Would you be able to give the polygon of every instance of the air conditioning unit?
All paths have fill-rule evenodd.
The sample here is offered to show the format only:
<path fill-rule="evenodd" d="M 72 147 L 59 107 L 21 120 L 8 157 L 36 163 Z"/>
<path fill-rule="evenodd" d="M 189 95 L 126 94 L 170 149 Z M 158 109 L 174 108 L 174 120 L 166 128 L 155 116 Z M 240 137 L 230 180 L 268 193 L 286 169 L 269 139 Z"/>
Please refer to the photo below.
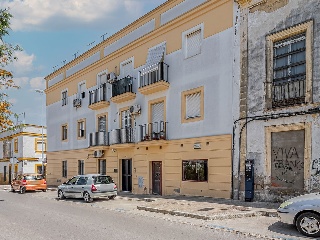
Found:
<path fill-rule="evenodd" d="M 131 114 L 140 114 L 141 112 L 141 106 L 138 104 L 134 104 L 136 105 L 132 105 L 129 109 L 129 110 Z"/>
<path fill-rule="evenodd" d="M 103 156 L 104 155 L 104 151 L 102 150 L 98 150 L 94 151 L 94 157 L 98 158 Z"/>
<path fill-rule="evenodd" d="M 112 84 L 117 81 L 117 77 L 115 73 L 113 72 L 111 72 L 107 74 L 107 82 L 111 84 Z"/>

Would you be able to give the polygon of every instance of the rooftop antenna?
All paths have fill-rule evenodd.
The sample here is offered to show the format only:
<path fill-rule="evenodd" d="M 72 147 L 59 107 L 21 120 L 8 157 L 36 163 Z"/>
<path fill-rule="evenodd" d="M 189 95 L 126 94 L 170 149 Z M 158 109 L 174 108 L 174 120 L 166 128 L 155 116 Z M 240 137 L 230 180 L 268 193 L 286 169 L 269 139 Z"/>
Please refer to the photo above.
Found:
<path fill-rule="evenodd" d="M 94 41 L 88 44 L 86 45 L 90 47 L 96 42 Z"/>
<path fill-rule="evenodd" d="M 65 66 L 67 60 L 63 60 L 62 62 Z"/>
<path fill-rule="evenodd" d="M 58 66 L 59 65 L 56 65 L 54 66 L 53 67 L 54 72 Z"/>
<path fill-rule="evenodd" d="M 74 55 L 74 59 L 75 59 L 79 51 L 77 51 L 77 52 L 72 55 Z"/>
<path fill-rule="evenodd" d="M 102 35 L 101 34 L 102 40 L 103 42 L 105 39 L 105 35 L 107 35 L 107 33 L 106 33 Z"/>

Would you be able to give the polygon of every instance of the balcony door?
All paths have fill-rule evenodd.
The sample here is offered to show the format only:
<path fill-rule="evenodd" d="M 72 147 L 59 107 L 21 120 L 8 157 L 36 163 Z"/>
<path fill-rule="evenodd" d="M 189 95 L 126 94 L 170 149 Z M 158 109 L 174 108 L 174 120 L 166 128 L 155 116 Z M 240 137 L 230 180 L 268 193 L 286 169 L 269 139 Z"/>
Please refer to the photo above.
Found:
<path fill-rule="evenodd" d="M 132 160 L 130 159 L 122 159 L 122 191 L 129 192 L 133 191 L 132 190 Z"/>
<path fill-rule="evenodd" d="M 158 161 L 153 161 L 152 164 L 152 194 L 161 195 L 162 195 L 162 183 L 161 185 L 162 179 L 162 162 Z"/>

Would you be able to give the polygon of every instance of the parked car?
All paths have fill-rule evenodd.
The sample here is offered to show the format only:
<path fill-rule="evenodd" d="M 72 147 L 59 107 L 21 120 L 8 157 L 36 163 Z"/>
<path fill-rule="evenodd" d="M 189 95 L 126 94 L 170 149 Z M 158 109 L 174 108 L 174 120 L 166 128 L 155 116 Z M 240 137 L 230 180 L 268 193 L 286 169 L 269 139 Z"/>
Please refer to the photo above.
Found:
<path fill-rule="evenodd" d="M 117 195 L 117 186 L 111 177 L 106 175 L 96 174 L 87 174 L 85 175 L 78 175 L 73 177 L 59 186 L 58 187 L 58 199 L 71 198 L 83 198 L 85 202 L 92 202 L 94 198 L 106 197 L 110 199 L 114 199 Z"/>
<path fill-rule="evenodd" d="M 12 180 L 11 185 L 11 189 L 13 192 L 18 191 L 22 194 L 26 192 L 26 191 L 30 191 L 41 190 L 45 192 L 47 190 L 47 186 L 46 179 L 40 174 L 22 174 L 24 175 L 19 175 L 14 179 Z"/>
<path fill-rule="evenodd" d="M 307 194 L 292 198 L 282 203 L 278 209 L 278 214 L 281 219 L 281 222 L 295 225 L 299 232 L 306 236 L 311 237 L 320 237 L 320 193 L 310 193 L 312 194 Z"/>

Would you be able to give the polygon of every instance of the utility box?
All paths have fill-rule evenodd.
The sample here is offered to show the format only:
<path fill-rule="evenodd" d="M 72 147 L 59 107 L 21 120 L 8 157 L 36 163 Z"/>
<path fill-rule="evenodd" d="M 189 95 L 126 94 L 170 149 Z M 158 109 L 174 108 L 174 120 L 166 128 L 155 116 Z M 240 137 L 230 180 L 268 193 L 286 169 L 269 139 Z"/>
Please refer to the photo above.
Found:
<path fill-rule="evenodd" d="M 254 195 L 254 160 L 252 159 L 247 159 L 245 162 L 245 200 L 246 202 L 250 202 L 253 201 Z"/>

